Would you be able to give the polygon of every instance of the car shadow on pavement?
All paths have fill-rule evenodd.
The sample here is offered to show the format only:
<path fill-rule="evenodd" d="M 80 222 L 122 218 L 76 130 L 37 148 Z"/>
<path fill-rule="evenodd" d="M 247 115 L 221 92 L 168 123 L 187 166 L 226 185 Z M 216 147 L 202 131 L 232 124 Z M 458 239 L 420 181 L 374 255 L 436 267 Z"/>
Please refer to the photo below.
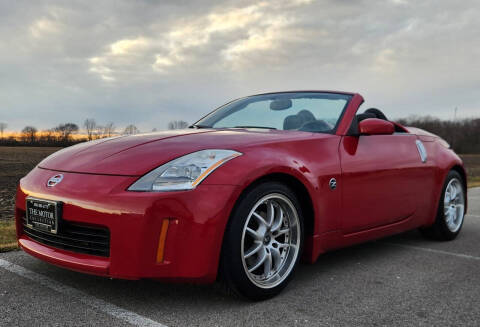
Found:
<path fill-rule="evenodd" d="M 248 306 L 252 303 L 227 293 L 223 285 L 219 282 L 209 285 L 177 283 L 170 283 L 153 280 L 142 280 L 134 281 L 109 279 L 101 277 L 87 275 L 58 268 L 37 260 L 29 262 L 30 269 L 85 292 L 120 306 L 135 307 L 145 310 L 153 306 L 161 306 L 165 308 L 182 306 L 187 307 L 191 310 L 196 307 L 199 311 L 206 307 L 213 311 L 216 306 L 223 309 L 227 306 Z M 314 264 L 300 264 L 298 268 L 294 279 L 289 287 L 279 296 L 269 301 L 278 301 L 284 296 L 297 296 L 303 291 L 311 291 L 314 286 L 323 275 L 331 275 L 348 267 L 363 264 L 367 265 L 383 257 L 388 259 L 393 253 L 403 250 L 384 243 L 391 242 L 399 243 L 405 240 L 420 240 L 421 236 L 415 231 L 380 240 L 333 251 L 321 255 Z"/>

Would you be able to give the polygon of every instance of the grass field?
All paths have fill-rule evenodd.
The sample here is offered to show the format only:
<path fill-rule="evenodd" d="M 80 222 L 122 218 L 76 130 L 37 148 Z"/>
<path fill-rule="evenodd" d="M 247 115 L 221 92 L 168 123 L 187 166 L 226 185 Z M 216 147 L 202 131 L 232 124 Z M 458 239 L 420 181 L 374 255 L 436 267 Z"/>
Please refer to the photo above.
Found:
<path fill-rule="evenodd" d="M 0 220 L 8 220 L 13 218 L 13 212 L 16 188 L 18 184 L 18 181 L 37 165 L 41 160 L 50 154 L 60 149 L 59 148 L 37 147 L 4 147 L 0 146 Z"/>
<path fill-rule="evenodd" d="M 467 175 L 468 185 L 470 187 L 479 187 L 480 185 L 480 154 L 472 154 L 468 155 L 461 155 L 463 161 L 467 171 Z"/>
<path fill-rule="evenodd" d="M 59 150 L 59 148 L 38 147 L 4 147 L 0 146 L 0 252 L 11 250 L 17 247 L 15 235 L 14 216 L 14 210 L 15 194 L 18 181 L 32 169 L 44 158 L 55 151 Z"/>
<path fill-rule="evenodd" d="M 24 176 L 40 162 L 44 158 L 50 154 L 61 148 L 35 147 L 4 147 L 0 146 L 0 252 L 11 249 L 16 247 L 15 236 L 15 231 L 13 219 L 14 215 L 14 206 L 16 187 L 20 178 Z M 467 170 L 469 187 L 480 186 L 480 155 L 461 155 Z"/>
<path fill-rule="evenodd" d="M 15 233 L 15 225 L 13 220 L 8 220 L 10 221 L 0 221 L 0 252 L 3 252 L 11 250 L 17 248 L 17 245 Z"/>

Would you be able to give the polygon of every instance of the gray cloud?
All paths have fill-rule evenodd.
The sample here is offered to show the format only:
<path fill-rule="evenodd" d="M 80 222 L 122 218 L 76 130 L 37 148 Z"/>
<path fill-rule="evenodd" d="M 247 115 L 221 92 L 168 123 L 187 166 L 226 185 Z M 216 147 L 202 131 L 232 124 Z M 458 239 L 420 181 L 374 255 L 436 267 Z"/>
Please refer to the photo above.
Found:
<path fill-rule="evenodd" d="M 459 114 L 465 117 L 480 115 L 480 101 L 477 95 L 480 84 L 480 66 L 477 62 L 480 54 L 479 22 L 480 6 L 476 0 L 458 2 L 429 0 L 420 2 L 411 0 L 341 1 L 278 0 L 273 1 L 184 1 L 157 2 L 146 1 L 104 1 L 100 2 L 32 1 L 0 2 L 0 120 L 9 123 L 11 129 L 20 129 L 28 123 L 44 130 L 62 122 L 72 121 L 81 124 L 85 118 L 92 117 L 101 122 L 113 121 L 119 128 L 133 122 L 146 131 L 154 127 L 165 128 L 169 120 L 180 119 L 192 122 L 213 108 L 233 98 L 258 92 L 293 89 L 335 89 L 361 92 L 367 100 L 366 106 L 377 106 L 393 117 L 402 117 L 413 114 L 429 114 L 445 118 L 452 117 L 454 107 L 459 106 Z"/>

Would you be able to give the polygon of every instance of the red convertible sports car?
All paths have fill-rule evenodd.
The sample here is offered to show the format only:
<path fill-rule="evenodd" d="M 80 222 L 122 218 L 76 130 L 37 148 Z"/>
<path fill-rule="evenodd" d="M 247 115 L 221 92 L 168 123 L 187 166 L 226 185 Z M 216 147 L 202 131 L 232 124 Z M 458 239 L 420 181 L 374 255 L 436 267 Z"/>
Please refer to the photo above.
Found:
<path fill-rule="evenodd" d="M 460 232 L 466 211 L 466 179 L 462 161 L 441 138 L 419 129 L 404 127 L 388 120 L 380 110 L 372 108 L 356 113 L 364 100 L 360 94 L 323 91 L 297 91 L 255 95 L 233 101 L 210 113 L 188 129 L 100 139 L 66 148 L 49 156 L 20 181 L 16 198 L 16 225 L 19 244 L 24 251 L 44 261 L 73 270 L 115 278 L 132 279 L 147 278 L 177 281 L 213 282 L 219 277 L 236 293 L 252 299 L 264 299 L 279 293 L 291 279 L 299 260 L 314 262 L 320 254 L 330 250 L 418 228 L 425 236 L 441 240 L 453 240 Z"/>

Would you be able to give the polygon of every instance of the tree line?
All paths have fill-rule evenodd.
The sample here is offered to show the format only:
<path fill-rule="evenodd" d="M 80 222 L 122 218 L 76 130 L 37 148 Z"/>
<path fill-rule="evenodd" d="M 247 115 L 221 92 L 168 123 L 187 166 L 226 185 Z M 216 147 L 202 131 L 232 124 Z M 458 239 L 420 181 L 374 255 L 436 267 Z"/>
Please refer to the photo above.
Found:
<path fill-rule="evenodd" d="M 39 132 L 36 127 L 28 125 L 23 128 L 19 136 L 11 135 L 5 139 L 4 134 L 4 130 L 8 125 L 5 123 L 0 123 L 0 130 L 1 134 L 0 145 L 7 145 L 14 146 L 21 145 L 44 146 L 68 146 L 85 140 L 79 139 L 73 139 L 71 134 L 78 133 L 79 128 L 76 124 L 70 123 L 60 124 L 54 128 L 42 131 Z"/>
<path fill-rule="evenodd" d="M 412 116 L 407 118 L 396 120 L 401 124 L 405 126 L 410 126 L 420 128 L 437 135 L 447 141 L 455 152 L 462 154 L 476 154 L 480 153 L 480 118 L 453 120 L 442 120 L 438 118 L 430 116 Z"/>
<path fill-rule="evenodd" d="M 4 133 L 9 124 L 0 121 L 0 145 L 7 146 L 20 146 L 24 145 L 29 146 L 68 146 L 87 141 L 121 135 L 133 135 L 142 132 L 133 124 L 127 125 L 123 130 L 117 131 L 117 127 L 111 122 L 104 124 L 99 124 L 92 118 L 87 118 L 81 126 L 85 129 L 80 133 L 80 127 L 74 123 L 68 123 L 62 124 L 50 129 L 39 131 L 36 127 L 28 125 L 23 128 L 20 134 L 10 135 L 4 138 Z M 188 123 L 180 120 L 175 120 L 168 123 L 168 129 L 179 129 L 188 127 Z M 158 131 L 155 127 L 152 132 Z"/>
<path fill-rule="evenodd" d="M 127 126 L 122 130 L 118 132 L 116 126 L 111 122 L 103 125 L 97 124 L 94 119 L 90 118 L 84 121 L 83 126 L 85 133 L 80 135 L 78 133 L 80 129 L 78 125 L 71 123 L 61 124 L 51 129 L 39 132 L 34 126 L 26 126 L 21 132 L 20 137 L 16 136 L 4 137 L 4 133 L 8 125 L 0 121 L 0 145 L 66 146 L 86 141 L 118 135 L 131 135 L 140 133 L 140 131 L 135 125 L 131 124 Z M 415 127 L 423 129 L 439 136 L 446 140 L 457 153 L 468 154 L 480 153 L 480 118 L 455 120 L 444 120 L 430 116 L 412 116 L 407 118 L 396 120 L 402 125 Z M 168 123 L 168 129 L 179 129 L 188 127 L 188 123 L 180 120 L 176 120 Z M 76 138 L 71 136 L 76 134 Z"/>

